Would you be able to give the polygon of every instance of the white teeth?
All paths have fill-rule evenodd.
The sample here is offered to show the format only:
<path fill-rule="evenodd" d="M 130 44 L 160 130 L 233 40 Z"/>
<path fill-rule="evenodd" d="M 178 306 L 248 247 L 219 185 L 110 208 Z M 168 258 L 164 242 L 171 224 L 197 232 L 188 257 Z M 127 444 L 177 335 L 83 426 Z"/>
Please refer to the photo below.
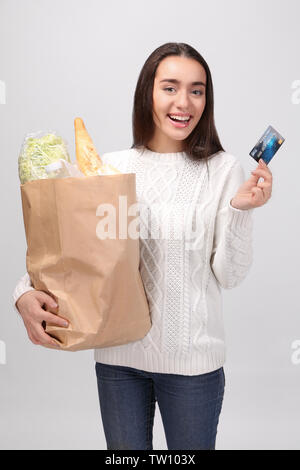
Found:
<path fill-rule="evenodd" d="M 183 117 L 179 116 L 169 115 L 171 118 L 182 121 L 187 121 L 190 119 L 190 115 L 189 117 Z"/>

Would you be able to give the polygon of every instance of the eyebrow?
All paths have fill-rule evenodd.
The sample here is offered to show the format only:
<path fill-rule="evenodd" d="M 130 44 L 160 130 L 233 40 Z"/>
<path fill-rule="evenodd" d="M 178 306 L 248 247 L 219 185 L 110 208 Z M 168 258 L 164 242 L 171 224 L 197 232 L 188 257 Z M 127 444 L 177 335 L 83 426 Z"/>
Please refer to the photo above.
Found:
<path fill-rule="evenodd" d="M 179 83 L 181 82 L 176 79 L 169 79 L 167 78 L 162 80 L 161 79 L 160 83 L 165 82 L 169 82 L 177 84 L 181 84 Z M 196 82 L 192 82 L 191 85 L 195 86 L 196 85 L 201 85 L 205 87 L 207 85 L 204 82 L 200 81 L 194 81 Z"/>

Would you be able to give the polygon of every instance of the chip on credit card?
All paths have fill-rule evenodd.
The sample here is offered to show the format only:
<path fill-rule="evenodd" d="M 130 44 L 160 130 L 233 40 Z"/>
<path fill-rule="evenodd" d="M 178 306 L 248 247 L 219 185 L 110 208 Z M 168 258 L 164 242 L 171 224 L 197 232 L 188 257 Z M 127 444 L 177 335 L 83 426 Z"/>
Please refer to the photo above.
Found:
<path fill-rule="evenodd" d="M 269 126 L 250 153 L 249 155 L 252 157 L 258 162 L 261 157 L 267 165 L 274 156 L 285 140 L 272 126 Z"/>

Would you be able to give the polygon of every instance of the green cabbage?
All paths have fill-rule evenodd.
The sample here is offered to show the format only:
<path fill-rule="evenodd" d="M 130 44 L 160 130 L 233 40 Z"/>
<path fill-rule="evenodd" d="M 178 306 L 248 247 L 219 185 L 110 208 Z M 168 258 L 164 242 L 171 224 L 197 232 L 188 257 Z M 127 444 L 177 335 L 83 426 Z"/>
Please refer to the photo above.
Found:
<path fill-rule="evenodd" d="M 67 146 L 64 140 L 59 136 L 54 133 L 48 133 L 39 137 L 40 133 L 32 134 L 27 136 L 23 145 L 21 151 L 18 161 L 18 166 L 19 176 L 21 184 L 25 183 L 32 180 L 38 179 L 49 178 L 45 170 L 45 166 L 60 159 L 63 159 L 71 163 L 70 157 L 68 153 Z"/>

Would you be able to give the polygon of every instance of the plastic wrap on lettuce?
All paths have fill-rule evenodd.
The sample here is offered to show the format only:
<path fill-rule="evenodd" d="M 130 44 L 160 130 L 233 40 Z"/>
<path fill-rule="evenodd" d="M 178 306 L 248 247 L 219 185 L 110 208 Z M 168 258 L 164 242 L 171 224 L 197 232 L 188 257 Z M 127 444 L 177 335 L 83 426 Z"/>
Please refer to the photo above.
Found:
<path fill-rule="evenodd" d="M 28 134 L 25 139 L 18 160 L 18 166 L 19 176 L 21 184 L 25 183 L 32 180 L 48 178 L 48 176 L 45 167 L 49 164 L 59 160 L 59 159 L 63 159 L 71 163 L 70 157 L 68 151 L 66 142 L 53 131 L 46 132 L 40 131 L 39 132 Z"/>

